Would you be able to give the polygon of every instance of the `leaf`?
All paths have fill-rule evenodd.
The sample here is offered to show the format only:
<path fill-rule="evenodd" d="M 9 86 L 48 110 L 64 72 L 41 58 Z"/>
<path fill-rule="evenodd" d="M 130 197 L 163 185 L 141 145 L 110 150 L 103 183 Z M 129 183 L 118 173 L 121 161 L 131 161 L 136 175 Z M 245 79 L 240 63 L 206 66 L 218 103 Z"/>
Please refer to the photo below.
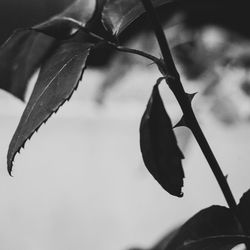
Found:
<path fill-rule="evenodd" d="M 230 250 L 237 245 L 242 243 L 249 242 L 250 244 L 250 237 L 245 235 L 234 235 L 230 236 L 226 235 L 218 235 L 220 236 L 209 237 L 198 240 L 185 243 L 183 247 L 178 248 L 178 250 Z"/>
<path fill-rule="evenodd" d="M 152 250 L 164 250 L 165 248 L 168 244 L 178 232 L 179 230 L 179 228 L 175 228 L 169 232 L 158 242 L 151 248 L 149 249 Z"/>
<path fill-rule="evenodd" d="M 92 0 L 77 0 L 72 4 L 64 11 L 58 15 L 53 17 L 49 20 L 41 24 L 34 26 L 33 29 L 43 32 L 48 35 L 52 36 L 58 39 L 64 39 L 68 38 L 77 31 L 80 27 L 84 27 L 92 17 L 94 14 L 96 6 L 96 1 Z"/>
<path fill-rule="evenodd" d="M 73 92 L 77 87 L 86 66 L 86 61 L 91 49 L 93 45 L 88 43 L 81 43 L 70 40 L 61 43 L 51 56 L 42 67 L 37 81 L 29 101 L 26 107 L 10 144 L 7 158 L 8 162 L 8 170 L 11 175 L 13 161 L 16 153 L 20 151 L 21 147 L 24 147 L 25 142 L 30 139 L 34 132 L 37 131 L 42 124 L 47 121 L 50 116 L 58 110 L 60 106 L 64 104 L 64 102 L 70 98 Z"/>
<path fill-rule="evenodd" d="M 151 97 L 147 105 L 147 107 L 142 119 L 140 127 L 140 142 L 141 150 L 144 162 L 148 170 L 164 189 L 172 195 L 180 197 L 183 195 L 181 191 L 183 183 L 184 174 L 181 161 L 184 158 L 182 153 L 177 144 L 176 138 L 173 131 L 171 121 L 165 110 L 164 105 L 160 96 L 158 86 L 158 82 L 154 87 Z"/>
<path fill-rule="evenodd" d="M 22 100 L 24 100 L 24 96 L 27 88 L 28 81 L 34 72 L 48 55 L 51 49 L 54 45 L 54 39 L 34 31 L 24 30 L 17 30 L 5 43 L 0 50 L 0 88 L 5 90 Z"/>
<path fill-rule="evenodd" d="M 75 0 L 42 0 L 0 0 L 0 29 L 1 33 L 0 40 L 0 44 L 3 44 L 6 40 L 11 35 L 13 31 L 19 28 L 32 26 L 42 22 L 46 20 L 52 16 L 60 12 Z"/>
<path fill-rule="evenodd" d="M 202 210 L 191 218 L 180 228 L 178 232 L 167 245 L 163 250 L 174 250 L 178 249 L 184 245 L 191 241 L 196 241 L 200 240 L 204 238 L 224 235 L 231 236 L 240 234 L 240 229 L 231 212 L 228 208 L 220 206 L 212 206 L 203 210 Z"/>
<path fill-rule="evenodd" d="M 247 191 L 247 192 L 243 194 L 238 205 L 238 213 L 240 217 L 242 225 L 246 234 L 250 235 L 250 201 L 250 190 Z"/>
<path fill-rule="evenodd" d="M 140 0 L 107 0 L 106 4 L 104 5 L 103 16 L 103 22 L 105 26 L 107 29 L 112 31 L 114 35 L 118 36 L 124 30 L 145 12 L 144 8 Z M 174 0 L 152 0 L 154 7 L 158 7 L 165 4 L 172 2 Z"/>
<path fill-rule="evenodd" d="M 171 242 L 171 240 L 175 235 L 178 231 L 178 228 L 176 228 L 174 229 L 169 232 L 158 242 L 156 244 L 149 248 L 146 249 L 149 250 L 164 250 L 166 245 L 167 245 L 170 240 Z M 130 250 L 147 250 L 143 248 L 136 248 L 138 247 L 129 249 Z"/>

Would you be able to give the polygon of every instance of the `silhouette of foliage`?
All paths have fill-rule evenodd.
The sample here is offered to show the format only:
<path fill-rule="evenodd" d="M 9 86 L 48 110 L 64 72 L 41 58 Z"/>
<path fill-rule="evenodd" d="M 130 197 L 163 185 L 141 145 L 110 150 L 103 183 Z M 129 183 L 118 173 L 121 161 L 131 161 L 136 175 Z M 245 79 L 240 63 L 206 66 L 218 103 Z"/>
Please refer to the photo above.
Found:
<path fill-rule="evenodd" d="M 183 195 L 181 190 L 183 185 L 184 174 L 181 161 L 184 158 L 182 153 L 177 144 L 176 138 L 174 134 L 171 121 L 166 111 L 160 95 L 158 87 L 159 83 L 157 83 L 154 88 L 141 122 L 140 129 L 140 144 L 143 158 L 146 166 L 149 171 L 162 187 L 171 194 L 180 197 Z"/>
<path fill-rule="evenodd" d="M 77 0 L 60 14 L 53 17 L 49 20 L 41 24 L 34 26 L 33 29 L 38 30 L 54 37 L 58 39 L 65 39 L 82 27 L 85 27 L 94 14 L 96 5 L 95 1 L 89 0 Z"/>
<path fill-rule="evenodd" d="M 105 6 L 104 4 L 103 16 L 103 20 L 104 24 L 107 29 L 112 31 L 114 35 L 118 35 L 123 31 L 132 23 L 142 15 L 145 11 L 143 6 L 141 2 L 140 1 L 128 0 L 127 1 L 121 0 L 107 0 Z M 158 7 L 172 1 L 173 0 L 154 0 L 152 1 L 155 7 Z"/>
<path fill-rule="evenodd" d="M 17 30 L 2 47 L 0 50 L 0 72 L 1 78 L 0 87 L 5 90 L 24 101 L 28 81 L 34 72 L 41 64 L 46 58 L 49 55 L 50 51 L 54 45 L 55 40 L 42 34 L 34 31 L 24 30 Z"/>
<path fill-rule="evenodd" d="M 217 5 L 217 1 L 179 0 L 114 0 L 76 0 L 61 13 L 40 24 L 24 29 L 17 30 L 0 49 L 0 72 L 1 80 L 0 87 L 20 99 L 24 100 L 28 82 L 33 73 L 40 67 L 38 79 L 10 144 L 7 158 L 8 170 L 11 175 L 15 156 L 36 131 L 70 98 L 77 87 L 88 64 L 88 58 L 91 53 L 106 52 L 107 47 L 116 50 L 135 54 L 143 56 L 157 64 L 159 70 L 163 77 L 159 79 L 155 85 L 140 124 L 140 145 L 144 162 L 148 170 L 163 188 L 169 193 L 178 197 L 182 196 L 184 173 L 182 165 L 183 154 L 179 148 L 173 129 L 172 122 L 165 109 L 159 90 L 160 81 L 168 77 L 175 80 L 169 85 L 182 109 L 184 118 L 175 126 L 184 126 L 186 119 L 190 128 L 199 144 L 220 185 L 229 207 L 214 206 L 204 209 L 195 215 L 169 237 L 169 235 L 151 249 L 157 250 L 192 249 L 209 249 L 228 250 L 237 244 L 244 242 L 249 246 L 250 224 L 250 191 L 246 192 L 242 197 L 239 204 L 236 203 L 226 180 L 213 154 L 188 101 L 192 101 L 194 94 L 186 94 L 177 71 L 173 70 L 169 72 L 169 68 L 175 69 L 175 65 L 162 29 L 155 15 L 154 7 L 175 3 L 174 11 L 186 11 L 188 17 L 186 22 L 193 27 L 201 25 L 216 24 L 228 28 L 232 23 L 232 18 L 238 10 L 242 14 L 235 22 L 231 29 L 249 37 L 249 30 L 241 26 L 246 22 L 245 18 L 248 14 L 247 1 L 241 0 L 240 8 L 235 11 L 236 2 L 223 0 Z M 120 46 L 117 37 L 146 11 L 150 18 L 158 41 L 162 50 L 163 60 L 145 52 Z M 227 4 L 227 10 L 225 16 L 221 12 Z M 199 25 L 193 24 L 194 20 L 199 21 Z M 201 11 L 205 15 L 195 15 Z"/>
<path fill-rule="evenodd" d="M 61 42 L 42 67 L 37 81 L 31 96 L 22 116 L 19 124 L 10 144 L 8 155 L 8 170 L 11 175 L 12 165 L 16 153 L 20 151 L 21 147 L 24 147 L 25 142 L 29 139 L 50 116 L 57 111 L 62 104 L 67 100 L 69 100 L 73 92 L 77 87 L 79 82 L 81 79 L 83 72 L 86 67 L 86 61 L 89 54 L 90 50 L 93 45 L 88 43 L 83 43 L 77 42 L 72 39 L 66 42 Z"/>

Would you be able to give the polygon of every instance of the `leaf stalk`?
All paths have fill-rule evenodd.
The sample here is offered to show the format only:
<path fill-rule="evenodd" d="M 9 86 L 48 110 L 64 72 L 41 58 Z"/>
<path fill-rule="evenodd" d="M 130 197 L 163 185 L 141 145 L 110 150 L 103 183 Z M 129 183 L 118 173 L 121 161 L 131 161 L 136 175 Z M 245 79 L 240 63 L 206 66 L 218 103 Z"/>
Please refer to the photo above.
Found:
<path fill-rule="evenodd" d="M 99 40 L 99 44 L 105 44 L 112 47 L 114 49 L 118 51 L 127 53 L 134 54 L 141 56 L 149 60 L 150 60 L 157 65 L 160 71 L 161 72 L 163 73 L 164 71 L 165 63 L 160 59 L 150 54 L 140 50 L 129 48 L 125 47 L 111 41 L 107 40 L 104 38 L 88 30 L 87 28 L 83 27 L 81 29 L 88 34 L 94 38 L 98 40 Z"/>

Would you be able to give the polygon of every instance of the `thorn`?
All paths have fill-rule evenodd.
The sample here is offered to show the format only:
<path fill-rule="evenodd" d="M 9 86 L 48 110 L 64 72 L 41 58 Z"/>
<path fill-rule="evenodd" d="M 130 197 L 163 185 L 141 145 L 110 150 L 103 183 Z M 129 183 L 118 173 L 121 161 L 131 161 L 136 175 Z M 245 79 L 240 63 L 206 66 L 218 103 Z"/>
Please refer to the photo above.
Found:
<path fill-rule="evenodd" d="M 184 116 L 182 116 L 182 118 L 180 120 L 173 128 L 181 127 L 185 126 L 183 127 L 188 127 L 185 121 Z"/>
<path fill-rule="evenodd" d="M 227 174 L 224 176 L 227 181 L 228 179 L 228 174 Z"/>
<path fill-rule="evenodd" d="M 189 94 L 191 93 L 186 93 L 187 96 L 190 102 L 192 102 L 195 96 L 198 92 L 194 92 L 196 93 L 193 93 Z"/>

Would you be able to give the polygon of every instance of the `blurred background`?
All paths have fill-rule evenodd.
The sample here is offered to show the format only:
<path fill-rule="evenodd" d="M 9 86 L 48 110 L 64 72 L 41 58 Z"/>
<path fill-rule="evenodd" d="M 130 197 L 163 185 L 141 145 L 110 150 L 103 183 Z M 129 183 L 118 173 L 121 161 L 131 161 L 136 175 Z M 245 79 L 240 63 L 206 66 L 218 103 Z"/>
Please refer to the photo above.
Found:
<path fill-rule="evenodd" d="M 0 90 L 0 142 L 0 201 L 0 242 L 2 250 L 32 250 L 107 249 L 111 250 L 124 249 L 135 246 L 149 248 L 167 232 L 178 226 L 201 209 L 213 204 L 226 205 L 223 196 L 197 144 L 186 127 L 175 129 L 179 144 L 185 155 L 183 163 L 186 176 L 182 199 L 173 197 L 164 191 L 147 171 L 142 160 L 139 145 L 139 125 L 154 83 L 160 75 L 155 66 L 143 59 L 122 54 L 115 54 L 112 61 L 99 68 L 92 66 L 87 69 L 77 90 L 72 97 L 32 138 L 16 158 L 12 178 L 7 173 L 6 157 L 9 143 L 19 121 L 25 105 L 4 91 Z M 250 187 L 248 162 L 250 142 L 250 104 L 249 43 L 247 38 L 214 25 L 207 25 L 197 29 L 188 27 L 177 20 L 182 20 L 184 14 L 173 17 L 171 27 L 165 29 L 187 93 L 198 92 L 193 102 L 193 106 L 206 136 L 219 161 L 237 200 Z M 31 21 L 27 19 L 27 25 L 32 25 L 64 8 L 70 1 L 52 5 L 45 2 L 39 7 L 26 0 L 26 5 L 21 7 L 28 13 L 34 13 L 43 7 L 45 15 Z M 140 33 L 135 38 L 128 41 L 125 46 L 141 49 L 159 56 L 159 51 L 151 33 Z M 182 116 L 174 98 L 166 86 L 162 83 L 161 94 L 174 124 Z M 8 14 L 1 24 L 6 30 L 5 37 L 14 26 L 22 25 L 17 17 L 15 25 L 9 26 Z M 17 1 L 12 0 L 10 7 L 13 17 L 21 16 Z M 37 72 L 31 79 L 27 99 L 37 76 Z M 1 10 L 7 10 L 7 1 L 1 0 Z M 32 5 L 32 10 L 26 10 Z"/>

